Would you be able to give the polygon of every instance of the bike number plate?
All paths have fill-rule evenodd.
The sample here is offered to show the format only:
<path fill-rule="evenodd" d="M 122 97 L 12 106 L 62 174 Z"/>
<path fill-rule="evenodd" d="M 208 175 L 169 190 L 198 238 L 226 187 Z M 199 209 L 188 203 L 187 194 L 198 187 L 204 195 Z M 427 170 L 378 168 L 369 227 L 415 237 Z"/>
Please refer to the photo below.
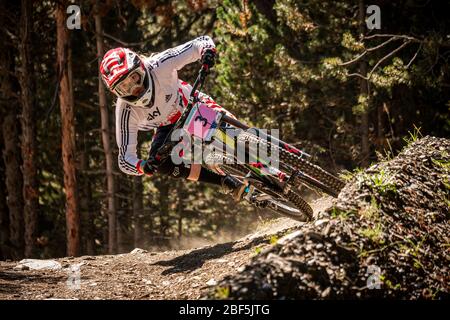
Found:
<path fill-rule="evenodd" d="M 193 107 L 187 118 L 183 128 L 190 134 L 205 141 L 209 141 L 213 135 L 219 123 L 223 113 L 216 111 L 205 104 L 200 103 Z"/>

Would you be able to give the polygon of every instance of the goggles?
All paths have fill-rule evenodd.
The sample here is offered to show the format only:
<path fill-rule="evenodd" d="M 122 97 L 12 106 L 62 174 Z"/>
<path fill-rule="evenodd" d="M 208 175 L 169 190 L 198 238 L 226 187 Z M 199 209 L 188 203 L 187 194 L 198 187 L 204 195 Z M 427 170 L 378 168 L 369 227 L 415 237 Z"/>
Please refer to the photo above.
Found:
<path fill-rule="evenodd" d="M 120 97 L 132 96 L 135 89 L 142 87 L 144 82 L 145 74 L 144 69 L 140 66 L 135 69 L 128 74 L 126 78 L 125 78 L 116 85 L 113 90 L 116 95 Z"/>

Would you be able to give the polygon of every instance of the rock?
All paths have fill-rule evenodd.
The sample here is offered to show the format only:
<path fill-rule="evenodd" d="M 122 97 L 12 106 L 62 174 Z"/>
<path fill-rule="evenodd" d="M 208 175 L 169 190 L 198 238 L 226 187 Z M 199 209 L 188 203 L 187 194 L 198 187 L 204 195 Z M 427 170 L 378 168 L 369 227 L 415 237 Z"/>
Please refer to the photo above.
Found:
<path fill-rule="evenodd" d="M 330 287 L 326 288 L 321 294 L 322 299 L 323 298 L 326 298 L 330 295 L 331 289 Z"/>
<path fill-rule="evenodd" d="M 96 257 L 90 256 L 82 256 L 81 259 L 86 260 L 96 260 Z"/>
<path fill-rule="evenodd" d="M 283 237 L 276 242 L 279 244 L 283 244 L 292 239 L 300 235 L 302 232 L 301 230 L 297 230 L 297 231 L 291 233 Z"/>
<path fill-rule="evenodd" d="M 206 285 L 210 286 L 214 286 L 217 285 L 217 281 L 216 280 L 212 278 L 211 280 L 210 278 L 210 280 L 206 282 Z"/>
<path fill-rule="evenodd" d="M 23 268 L 20 270 L 27 270 L 26 268 L 33 270 L 58 270 L 62 268 L 62 265 L 58 262 L 54 260 L 50 260 L 30 259 L 24 259 L 19 262 L 19 264 L 13 269 L 18 270 L 15 268 Z"/>
<path fill-rule="evenodd" d="M 149 252 L 143 249 L 137 248 L 133 249 L 130 253 L 131 254 L 141 254 Z"/>
<path fill-rule="evenodd" d="M 242 266 L 238 268 L 237 271 L 237 272 L 241 273 L 239 272 L 244 272 L 246 268 L 245 266 Z"/>
<path fill-rule="evenodd" d="M 229 261 L 226 259 L 218 259 L 211 261 L 214 263 L 221 263 L 219 264 L 223 263 L 227 263 Z"/>
<path fill-rule="evenodd" d="M 19 264 L 20 265 L 15 266 L 13 269 L 13 270 L 18 271 L 25 271 L 31 269 L 28 266 Z"/>
<path fill-rule="evenodd" d="M 314 223 L 315 226 L 319 226 L 325 223 L 329 222 L 329 219 L 319 219 L 318 221 L 317 219 Z"/>

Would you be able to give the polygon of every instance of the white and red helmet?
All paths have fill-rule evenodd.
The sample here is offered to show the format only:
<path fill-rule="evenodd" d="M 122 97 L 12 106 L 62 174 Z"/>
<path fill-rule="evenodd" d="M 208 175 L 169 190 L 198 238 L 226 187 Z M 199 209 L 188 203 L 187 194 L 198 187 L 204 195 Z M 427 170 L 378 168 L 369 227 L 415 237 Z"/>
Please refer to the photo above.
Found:
<path fill-rule="evenodd" d="M 146 106 L 150 103 L 152 95 L 152 89 L 151 78 L 148 74 L 147 70 L 141 59 L 136 53 L 129 49 L 119 47 L 108 51 L 103 58 L 100 65 L 100 71 L 103 81 L 110 91 L 119 97 L 125 100 L 130 104 L 136 106 Z M 145 89 L 139 96 L 133 96 L 132 93 L 135 86 L 141 86 L 143 85 Z M 138 79 L 134 86 L 129 84 L 129 78 L 133 76 L 134 79 Z"/>

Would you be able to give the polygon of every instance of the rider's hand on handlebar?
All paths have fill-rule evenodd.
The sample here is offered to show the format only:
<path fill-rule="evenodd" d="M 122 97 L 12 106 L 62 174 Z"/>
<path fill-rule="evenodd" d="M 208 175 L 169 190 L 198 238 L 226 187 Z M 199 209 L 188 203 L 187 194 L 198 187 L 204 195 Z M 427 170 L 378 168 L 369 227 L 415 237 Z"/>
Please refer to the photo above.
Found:
<path fill-rule="evenodd" d="M 203 54 L 202 57 L 201 61 L 203 65 L 207 65 L 209 69 L 210 68 L 211 68 L 215 65 L 216 49 L 214 48 L 210 49 L 206 49 Z"/>

